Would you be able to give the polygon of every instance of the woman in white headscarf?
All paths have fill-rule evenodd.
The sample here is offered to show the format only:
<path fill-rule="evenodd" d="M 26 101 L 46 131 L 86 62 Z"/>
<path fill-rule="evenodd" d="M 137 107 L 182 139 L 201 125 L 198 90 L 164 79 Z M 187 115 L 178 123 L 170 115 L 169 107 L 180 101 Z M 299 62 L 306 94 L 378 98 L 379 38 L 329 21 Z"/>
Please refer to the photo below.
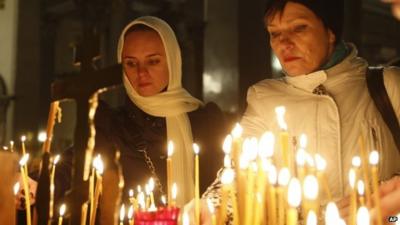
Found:
<path fill-rule="evenodd" d="M 156 179 L 156 190 L 166 195 L 166 169 L 167 141 L 173 141 L 175 149 L 172 157 L 173 163 L 173 180 L 178 184 L 179 190 L 177 201 L 182 206 L 194 197 L 194 160 L 193 143 L 197 143 L 200 147 L 202 169 L 201 174 L 201 189 L 204 190 L 213 179 L 222 160 L 218 160 L 225 130 L 223 114 L 216 104 L 212 103 L 204 104 L 199 100 L 191 96 L 181 85 L 181 57 L 179 45 L 173 31 L 169 25 L 159 18 L 147 16 L 136 19 L 125 27 L 120 37 L 118 45 L 118 61 L 123 67 L 123 82 L 127 96 L 126 103 L 120 110 L 112 110 L 104 104 L 100 105 L 96 119 L 96 150 L 115 147 L 120 151 L 120 162 L 125 185 L 124 192 L 125 196 L 128 190 L 144 184 L 152 177 Z"/>

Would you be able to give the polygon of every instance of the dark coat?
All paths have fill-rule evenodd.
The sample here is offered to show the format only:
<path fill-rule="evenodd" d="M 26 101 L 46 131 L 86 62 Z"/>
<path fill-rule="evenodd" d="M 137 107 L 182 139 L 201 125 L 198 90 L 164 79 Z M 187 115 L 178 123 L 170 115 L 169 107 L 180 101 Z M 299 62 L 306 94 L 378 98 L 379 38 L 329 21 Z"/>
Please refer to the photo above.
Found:
<path fill-rule="evenodd" d="M 154 165 L 156 173 L 161 182 L 165 194 L 166 190 L 166 157 L 167 151 L 166 128 L 166 122 L 165 118 L 155 117 L 149 115 L 142 111 L 128 100 L 125 105 L 116 109 L 111 108 L 105 102 L 100 102 L 95 119 L 96 131 L 95 154 L 101 153 L 105 165 L 105 169 L 111 169 L 116 165 L 108 159 L 113 159 L 114 150 L 119 150 L 119 161 L 124 179 L 124 190 L 123 194 L 127 195 L 129 189 L 136 189 L 136 185 L 144 185 L 152 175 L 149 165 L 146 162 L 144 154 L 142 150 L 144 149 Z M 223 140 L 227 132 L 227 128 L 223 113 L 215 103 L 209 103 L 202 107 L 188 114 L 191 126 L 194 142 L 200 146 L 200 189 L 203 193 L 215 178 L 218 170 L 223 164 L 223 155 L 222 146 Z M 70 184 L 72 155 L 73 155 L 73 148 L 66 150 L 62 159 L 57 167 L 56 176 L 56 191 L 59 196 L 69 188 Z"/>

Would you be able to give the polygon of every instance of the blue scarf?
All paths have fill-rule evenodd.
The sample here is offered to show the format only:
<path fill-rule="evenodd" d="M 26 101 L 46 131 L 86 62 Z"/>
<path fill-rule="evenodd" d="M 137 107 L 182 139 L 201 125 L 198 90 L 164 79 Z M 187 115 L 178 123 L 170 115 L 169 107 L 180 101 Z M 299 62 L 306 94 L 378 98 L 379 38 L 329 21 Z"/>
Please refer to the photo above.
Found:
<path fill-rule="evenodd" d="M 323 70 L 329 69 L 330 68 L 336 65 L 342 61 L 350 52 L 349 48 L 346 45 L 344 41 L 340 41 L 335 47 L 335 48 L 331 57 L 328 61 L 328 62 L 324 64 L 321 68 Z"/>

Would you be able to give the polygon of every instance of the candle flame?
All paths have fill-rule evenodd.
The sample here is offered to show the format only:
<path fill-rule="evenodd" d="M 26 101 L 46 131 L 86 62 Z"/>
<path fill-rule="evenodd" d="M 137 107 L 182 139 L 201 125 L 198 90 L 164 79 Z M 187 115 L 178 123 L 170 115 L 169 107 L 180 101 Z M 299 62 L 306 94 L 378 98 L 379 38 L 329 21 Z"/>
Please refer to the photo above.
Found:
<path fill-rule="evenodd" d="M 142 192 L 142 189 L 140 185 L 137 186 L 137 191 L 138 193 Z"/>
<path fill-rule="evenodd" d="M 233 140 L 231 135 L 227 135 L 224 141 L 223 146 L 223 150 L 225 154 L 230 154 L 231 152 L 232 144 Z"/>
<path fill-rule="evenodd" d="M 193 145 L 193 150 L 196 155 L 198 155 L 200 151 L 200 150 L 199 146 L 195 143 Z"/>
<path fill-rule="evenodd" d="M 278 177 L 278 184 L 281 186 L 287 186 L 290 180 L 290 176 L 291 177 L 289 169 L 285 167 L 286 168 L 282 168 L 279 172 Z"/>
<path fill-rule="evenodd" d="M 123 221 L 125 217 L 125 206 L 123 203 L 122 206 L 121 206 L 119 215 L 120 221 Z"/>
<path fill-rule="evenodd" d="M 229 155 L 225 155 L 224 158 L 224 167 L 226 168 L 230 168 L 231 166 L 231 159 Z"/>
<path fill-rule="evenodd" d="M 133 189 L 130 189 L 129 192 L 129 196 L 131 199 L 134 195 L 134 193 Z"/>
<path fill-rule="evenodd" d="M 287 130 L 287 125 L 284 119 L 285 114 L 286 110 L 284 106 L 279 106 L 275 108 L 275 111 L 277 116 L 277 120 L 280 128 L 285 131 Z"/>
<path fill-rule="evenodd" d="M 66 205 L 64 204 L 62 204 L 59 210 L 59 213 L 60 217 L 64 216 L 66 209 Z"/>
<path fill-rule="evenodd" d="M 146 207 L 145 196 L 143 192 L 139 192 L 141 193 L 138 193 L 138 203 L 140 206 L 140 208 L 144 210 Z"/>
<path fill-rule="evenodd" d="M 183 223 L 181 224 L 186 225 L 190 225 L 190 221 L 189 216 L 187 212 L 186 211 L 183 215 L 183 221 L 182 219 Z"/>
<path fill-rule="evenodd" d="M 24 135 L 22 135 L 20 139 L 22 141 L 20 142 L 25 142 L 26 140 L 26 136 Z"/>
<path fill-rule="evenodd" d="M 161 197 L 161 201 L 163 205 L 166 205 L 167 204 L 167 200 L 165 195 L 162 195 Z"/>
<path fill-rule="evenodd" d="M 308 213 L 307 218 L 307 223 L 305 224 L 310 225 L 317 225 L 317 218 L 316 213 L 312 210 L 311 209 Z"/>
<path fill-rule="evenodd" d="M 20 189 L 20 183 L 18 182 L 17 181 L 13 187 L 14 195 L 17 195 Z"/>
<path fill-rule="evenodd" d="M 306 160 L 306 156 L 307 154 L 305 150 L 301 148 L 297 150 L 296 157 L 296 161 L 297 165 L 303 167 L 305 164 Z"/>
<path fill-rule="evenodd" d="M 149 196 L 151 192 L 150 189 L 149 184 L 146 184 L 145 187 L 145 191 L 146 195 L 148 195 Z"/>
<path fill-rule="evenodd" d="M 235 176 L 234 171 L 233 169 L 224 169 L 223 173 L 221 177 L 221 183 L 225 185 L 231 184 L 233 181 Z"/>
<path fill-rule="evenodd" d="M 151 177 L 149 180 L 148 186 L 149 190 L 149 192 L 152 192 L 154 190 L 155 184 L 154 179 Z"/>
<path fill-rule="evenodd" d="M 336 221 L 340 218 L 339 213 L 339 211 L 336 204 L 332 202 L 329 202 L 326 208 L 325 219 L 325 224 L 328 225 L 336 225 Z"/>
<path fill-rule="evenodd" d="M 379 153 L 375 150 L 371 152 L 369 157 L 369 161 L 371 165 L 376 166 L 378 164 L 379 160 Z"/>
<path fill-rule="evenodd" d="M 7 151 L 8 149 L 8 147 L 7 146 L 3 146 L 3 150 Z"/>
<path fill-rule="evenodd" d="M 174 143 L 171 141 L 169 141 L 168 144 L 168 149 L 167 147 L 168 151 L 168 157 L 171 157 L 173 155 L 174 149 Z"/>
<path fill-rule="evenodd" d="M 352 159 L 352 165 L 357 168 L 359 168 L 361 165 L 361 158 L 358 156 L 354 156 Z"/>
<path fill-rule="evenodd" d="M 300 137 L 300 144 L 299 142 L 300 148 L 301 148 L 305 149 L 307 145 L 308 142 L 307 137 L 305 134 L 301 134 Z"/>
<path fill-rule="evenodd" d="M 296 178 L 292 178 L 289 183 L 288 190 L 288 202 L 291 207 L 295 208 L 299 206 L 301 202 L 302 191 L 301 190 L 301 185 L 298 179 Z"/>
<path fill-rule="evenodd" d="M 306 163 L 307 163 L 309 167 L 313 167 L 315 166 L 315 162 L 313 156 L 312 158 L 311 154 L 306 153 L 305 155 Z"/>
<path fill-rule="evenodd" d="M 326 169 L 327 163 L 326 161 L 321 155 L 317 154 L 315 156 L 315 161 L 317 170 L 320 171 L 324 171 Z"/>
<path fill-rule="evenodd" d="M 173 183 L 172 188 L 172 199 L 176 199 L 177 198 L 178 188 L 176 183 Z"/>
<path fill-rule="evenodd" d="M 274 136 L 272 132 L 265 132 L 262 136 L 259 142 L 258 147 L 260 149 L 258 149 L 260 157 L 272 157 L 274 153 L 274 144 L 275 140 Z"/>
<path fill-rule="evenodd" d="M 356 174 L 354 169 L 352 167 L 349 171 L 349 183 L 352 189 L 354 189 L 356 180 Z"/>
<path fill-rule="evenodd" d="M 235 127 L 234 128 L 231 133 L 234 139 L 235 138 L 240 138 L 242 136 L 243 130 L 243 129 L 239 123 L 236 123 Z"/>
<path fill-rule="evenodd" d="M 359 208 L 357 212 L 357 225 L 369 225 L 370 223 L 370 215 L 368 209 L 364 206 L 363 206 Z"/>
<path fill-rule="evenodd" d="M 60 155 L 56 155 L 53 161 L 54 166 L 55 165 L 59 162 L 60 158 Z"/>
<path fill-rule="evenodd" d="M 42 143 L 46 141 L 47 137 L 47 133 L 45 131 L 41 131 L 38 133 L 37 140 Z"/>
<path fill-rule="evenodd" d="M 268 175 L 269 181 L 271 185 L 276 185 L 277 181 L 277 171 L 275 166 L 273 165 L 272 164 L 269 168 L 269 172 Z"/>
<path fill-rule="evenodd" d="M 96 170 L 99 174 L 102 174 L 104 171 L 104 166 L 102 161 L 101 156 L 99 153 L 94 159 L 93 161 L 93 165 Z"/>
<path fill-rule="evenodd" d="M 27 154 L 23 155 L 23 156 L 19 162 L 20 166 L 25 166 L 25 165 L 29 159 L 29 154 Z"/>
<path fill-rule="evenodd" d="M 360 196 L 364 195 L 365 189 L 365 185 L 363 181 L 361 180 L 360 179 L 357 183 L 357 187 L 359 195 L 362 195 Z"/>
<path fill-rule="evenodd" d="M 128 210 L 128 215 L 127 215 L 129 220 L 131 220 L 133 217 L 134 210 L 133 205 L 131 205 Z"/>
<path fill-rule="evenodd" d="M 312 175 L 307 175 L 304 179 L 304 195 L 306 199 L 313 200 L 317 199 L 319 191 L 319 186 L 318 181 L 316 177 Z"/>
<path fill-rule="evenodd" d="M 207 200 L 207 205 L 210 213 L 213 214 L 215 213 L 215 209 L 214 204 L 213 204 L 211 199 L 210 198 L 207 198 L 206 202 Z"/>

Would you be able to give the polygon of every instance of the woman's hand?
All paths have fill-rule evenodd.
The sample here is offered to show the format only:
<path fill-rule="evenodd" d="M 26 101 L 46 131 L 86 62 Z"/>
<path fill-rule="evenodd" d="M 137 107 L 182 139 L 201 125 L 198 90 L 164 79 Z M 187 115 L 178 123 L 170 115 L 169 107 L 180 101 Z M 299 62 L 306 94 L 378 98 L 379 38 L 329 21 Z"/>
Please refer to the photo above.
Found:
<path fill-rule="evenodd" d="M 25 191 L 23 187 L 22 177 L 19 174 L 19 181 L 20 187 L 15 197 L 17 198 L 15 200 L 16 208 L 20 210 L 26 210 Z M 36 197 L 37 183 L 37 182 L 32 179 L 28 177 L 28 183 L 30 195 L 30 203 L 31 205 L 35 204 Z"/>
<path fill-rule="evenodd" d="M 395 177 L 386 182 L 382 183 L 379 189 L 381 200 L 381 208 L 382 218 L 381 218 L 385 225 L 388 221 L 389 216 L 396 216 L 399 212 L 400 214 L 400 178 L 399 176 L 395 176 Z M 374 218 L 375 216 L 376 217 L 376 209 L 373 209 L 372 213 Z M 373 219 L 378 219 L 377 217 Z"/>

